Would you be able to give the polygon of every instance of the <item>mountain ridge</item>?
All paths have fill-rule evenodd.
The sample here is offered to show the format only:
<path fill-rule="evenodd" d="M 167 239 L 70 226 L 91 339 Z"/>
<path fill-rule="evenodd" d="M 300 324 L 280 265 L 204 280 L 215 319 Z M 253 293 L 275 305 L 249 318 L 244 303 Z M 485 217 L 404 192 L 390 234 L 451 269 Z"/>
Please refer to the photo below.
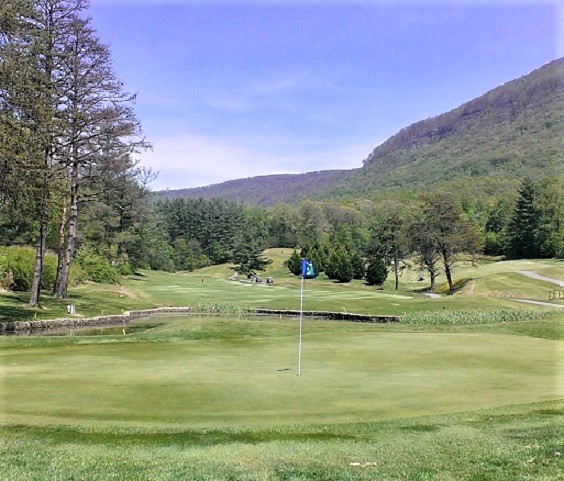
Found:
<path fill-rule="evenodd" d="M 543 174 L 560 175 L 564 173 L 564 57 L 552 61 L 528 74 L 507 82 L 445 113 L 416 122 L 402 129 L 374 149 L 357 169 L 320 171 L 301 174 L 286 174 L 238 179 L 211 186 L 160 192 L 165 198 L 176 197 L 218 197 L 257 205 L 270 206 L 280 202 L 295 202 L 306 198 L 371 197 L 377 189 L 391 190 L 400 188 L 419 189 L 448 184 L 465 178 L 471 181 L 490 178 L 512 181 L 528 175 Z"/>

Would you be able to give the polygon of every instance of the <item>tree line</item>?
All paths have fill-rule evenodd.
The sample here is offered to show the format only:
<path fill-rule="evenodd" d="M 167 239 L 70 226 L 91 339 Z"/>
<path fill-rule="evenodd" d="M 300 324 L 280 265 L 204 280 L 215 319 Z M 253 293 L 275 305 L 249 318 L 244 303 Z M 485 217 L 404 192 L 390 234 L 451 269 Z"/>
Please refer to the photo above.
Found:
<path fill-rule="evenodd" d="M 38 306 L 40 297 L 47 244 L 54 244 L 58 260 L 52 293 L 59 298 L 66 298 L 71 264 L 76 252 L 79 233 L 79 212 L 91 204 L 91 212 L 101 205 L 106 207 L 105 214 L 115 216 L 116 228 L 123 231 L 128 223 L 129 207 L 134 197 L 143 196 L 142 181 L 147 179 L 147 173 L 136 167 L 135 154 L 150 146 L 143 137 L 140 124 L 133 111 L 135 96 L 127 92 L 113 72 L 110 51 L 97 37 L 86 14 L 88 0 L 10 0 L 0 6 L 0 191 L 2 234 L 4 242 L 22 241 L 34 244 L 36 251 L 30 290 L 30 306 Z"/>

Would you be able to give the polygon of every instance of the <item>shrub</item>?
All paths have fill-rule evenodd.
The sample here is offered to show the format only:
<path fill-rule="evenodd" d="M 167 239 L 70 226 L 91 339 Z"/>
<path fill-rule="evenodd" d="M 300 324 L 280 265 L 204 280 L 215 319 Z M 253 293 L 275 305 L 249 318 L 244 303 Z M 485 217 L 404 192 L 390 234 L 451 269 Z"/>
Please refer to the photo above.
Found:
<path fill-rule="evenodd" d="M 106 259 L 95 252 L 91 247 L 85 245 L 80 248 L 77 254 L 75 260 L 80 266 L 87 279 L 97 283 L 114 284 L 118 282 L 118 274 L 116 269 L 110 265 Z"/>
<path fill-rule="evenodd" d="M 339 282 L 346 283 L 350 282 L 353 278 L 354 272 L 352 263 L 350 257 L 344 249 L 336 249 L 330 256 L 325 271 L 326 275 L 331 279 L 339 280 Z"/>
<path fill-rule="evenodd" d="M 294 250 L 290 256 L 284 263 L 285 266 L 289 269 L 292 274 L 296 275 L 296 276 L 301 274 L 301 259 L 299 255 L 295 249 Z"/>
<path fill-rule="evenodd" d="M 549 318 L 555 315 L 554 311 L 532 310 L 519 310 L 500 309 L 496 310 L 463 310 L 425 311 L 410 313 L 401 317 L 401 323 L 409 324 L 432 325 L 438 324 L 461 325 L 504 323 L 520 322 L 538 320 Z"/>
<path fill-rule="evenodd" d="M 26 291 L 30 290 L 32 281 L 35 261 L 35 249 L 28 247 L 5 247 L 0 252 L 0 285 L 4 288 L 16 291 Z M 44 261 L 41 282 L 42 289 L 50 289 L 53 285 L 56 273 L 56 260 L 55 256 L 51 254 L 46 254 Z"/>
<path fill-rule="evenodd" d="M 388 275 L 388 271 L 384 262 L 382 259 L 373 259 L 369 265 L 366 271 L 366 280 L 369 285 L 382 285 L 385 281 Z"/>

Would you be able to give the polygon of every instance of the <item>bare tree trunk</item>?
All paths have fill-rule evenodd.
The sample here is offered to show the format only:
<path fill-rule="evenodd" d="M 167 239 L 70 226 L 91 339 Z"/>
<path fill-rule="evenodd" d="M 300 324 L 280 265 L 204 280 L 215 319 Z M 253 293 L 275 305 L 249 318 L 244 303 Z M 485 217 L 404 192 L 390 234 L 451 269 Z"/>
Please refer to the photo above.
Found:
<path fill-rule="evenodd" d="M 65 233 L 65 229 L 67 221 L 67 205 L 66 198 L 63 198 L 59 228 L 59 240 L 57 254 L 58 254 L 56 276 L 55 282 L 53 288 L 53 294 L 56 295 L 59 289 L 64 259 L 65 245 L 66 238 Z"/>
<path fill-rule="evenodd" d="M 64 254 L 64 259 L 57 288 L 56 297 L 62 299 L 66 299 L 68 292 L 68 283 L 71 263 L 75 253 L 78 222 L 78 186 L 77 182 L 78 172 L 78 166 L 76 162 L 73 165 L 71 174 L 70 213 L 68 227 L 68 231 L 66 247 Z"/>
<path fill-rule="evenodd" d="M 429 272 L 431 280 L 430 291 L 434 290 L 436 282 L 436 273 L 434 269 L 429 269 Z"/>
<path fill-rule="evenodd" d="M 454 287 L 452 277 L 452 271 L 451 260 L 448 252 L 446 249 L 442 249 L 442 253 L 445 273 L 446 275 L 449 287 L 449 292 L 452 293 L 454 292 Z"/>
<path fill-rule="evenodd" d="M 43 272 L 43 267 L 46 248 L 46 243 L 48 223 L 48 201 L 49 195 L 47 173 L 45 173 L 42 189 L 40 220 L 40 225 L 39 236 L 36 247 L 36 254 L 32 282 L 30 292 L 30 296 L 29 305 L 32 307 L 38 307 L 39 305 L 41 290 L 41 280 Z"/>
<path fill-rule="evenodd" d="M 399 288 L 399 266 L 398 257 L 396 256 L 394 256 L 394 264 L 395 284 L 395 290 L 398 290 Z"/>

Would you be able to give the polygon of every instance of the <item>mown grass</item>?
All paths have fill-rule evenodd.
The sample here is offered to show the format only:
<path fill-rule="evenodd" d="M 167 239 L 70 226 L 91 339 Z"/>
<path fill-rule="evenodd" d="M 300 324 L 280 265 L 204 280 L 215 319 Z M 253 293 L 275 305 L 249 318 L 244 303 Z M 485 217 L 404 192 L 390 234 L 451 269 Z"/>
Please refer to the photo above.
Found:
<path fill-rule="evenodd" d="M 0 428 L 0 471 L 5 479 L 20 481 L 53 479 L 76 480 L 203 480 L 210 481 L 355 480 L 520 481 L 562 479 L 563 402 L 555 401 L 459 414 L 355 423 L 298 424 L 282 427 L 223 428 L 219 429 L 163 428 L 156 429 L 79 426 L 39 426 L 5 425 Z"/>
<path fill-rule="evenodd" d="M 544 283 L 519 275 L 518 269 L 563 278 L 561 261 L 491 262 L 459 269 L 460 278 L 472 278 L 474 284 L 454 295 L 432 300 L 420 292 L 415 270 L 404 274 L 401 291 L 378 291 L 357 282 L 341 286 L 322 277 L 306 283 L 306 309 L 406 315 L 401 323 L 380 325 L 304 319 L 303 377 L 297 377 L 297 319 L 285 318 L 257 318 L 240 314 L 245 307 L 274 307 L 296 309 L 299 305 L 299 281 L 280 266 L 286 252 L 278 249 L 267 274 L 275 277 L 275 286 L 253 285 L 226 280 L 231 272 L 223 265 L 192 273 L 143 272 L 125 279 L 120 286 L 87 285 L 70 292 L 80 314 L 91 315 L 169 305 L 207 305 L 226 314 L 219 316 L 156 316 L 134 322 L 150 329 L 127 335 L 44 337 L 0 337 L 0 479 L 13 480 L 301 480 L 524 480 L 562 480 L 564 443 L 562 366 L 563 312 L 514 303 L 513 294 L 543 301 Z M 1 294 L 0 321 L 11 315 L 31 316 L 22 295 Z M 46 298 L 37 318 L 64 315 L 64 304 Z"/>
<path fill-rule="evenodd" d="M 89 423 L 190 425 L 211 427 L 288 424 L 294 422 L 359 422 L 367 417 L 380 419 L 486 408 L 507 404 L 537 402 L 557 398 L 563 394 L 556 380 L 558 376 L 559 342 L 540 337 L 517 336 L 485 331 L 418 332 L 382 330 L 371 324 L 308 320 L 304 324 L 303 377 L 297 378 L 297 320 L 225 317 L 180 317 L 160 318 L 161 325 L 139 334 L 88 337 L 38 338 L 2 338 L 1 369 L 4 390 L 2 413 L 7 421 L 33 423 Z"/>
<path fill-rule="evenodd" d="M 283 267 L 283 262 L 290 254 L 290 249 L 270 249 L 266 254 L 274 261 L 263 275 L 275 277 L 275 285 L 255 284 L 227 280 L 232 273 L 229 265 L 213 266 L 191 273 L 181 272 L 174 274 L 162 272 L 141 271 L 134 275 L 122 278 L 120 285 L 89 284 L 70 289 L 69 300 L 59 302 L 48 295 L 43 296 L 41 309 L 32 309 L 27 306 L 27 295 L 20 293 L 0 293 L 0 322 L 65 317 L 67 303 L 76 304 L 78 315 L 89 316 L 119 313 L 128 310 L 167 306 L 188 306 L 196 304 L 229 304 L 241 307 L 262 307 L 286 309 L 299 308 L 300 281 Z M 535 307 L 517 303 L 511 299 L 520 298 L 547 301 L 548 293 L 554 286 L 548 283 L 528 278 L 518 273 L 519 270 L 528 270 L 564 279 L 564 263 L 556 260 L 536 260 L 532 261 L 506 261 L 498 262 L 484 261 L 475 266 L 468 264 L 459 266 L 455 272 L 457 280 L 470 279 L 465 288 L 453 295 L 445 295 L 438 299 L 431 299 L 421 292 L 428 284 L 417 281 L 419 273 L 416 269 L 406 269 L 400 281 L 400 290 L 394 291 L 391 278 L 381 291 L 365 285 L 361 280 L 341 285 L 322 276 L 305 284 L 305 308 L 311 310 L 345 311 L 372 314 L 391 314 L 400 315 L 411 312 L 445 310 L 463 310 L 530 309 Z"/>

